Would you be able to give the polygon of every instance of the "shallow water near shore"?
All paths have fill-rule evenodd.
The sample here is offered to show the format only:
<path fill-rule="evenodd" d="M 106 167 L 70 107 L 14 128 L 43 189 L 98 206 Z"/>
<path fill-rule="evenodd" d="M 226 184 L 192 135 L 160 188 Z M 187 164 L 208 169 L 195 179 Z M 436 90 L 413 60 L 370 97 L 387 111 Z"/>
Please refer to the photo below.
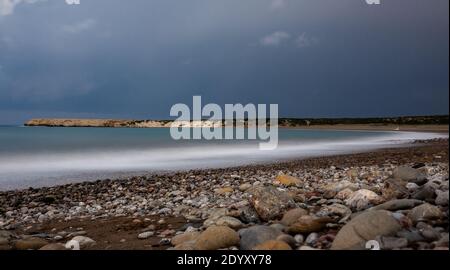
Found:
<path fill-rule="evenodd" d="M 377 131 L 347 131 L 279 129 L 279 147 L 272 151 L 262 151 L 258 149 L 258 141 L 244 140 L 234 140 L 208 141 L 204 140 L 176 141 L 171 139 L 169 129 L 161 128 L 145 129 L 123 128 L 56 128 L 34 127 L 0 127 L 0 190 L 31 187 L 49 186 L 73 182 L 86 181 L 158 171 L 226 167 L 304 158 L 368 151 L 386 147 L 398 147 L 416 140 L 423 140 L 437 138 L 449 138 L 444 134 L 409 132 Z"/>

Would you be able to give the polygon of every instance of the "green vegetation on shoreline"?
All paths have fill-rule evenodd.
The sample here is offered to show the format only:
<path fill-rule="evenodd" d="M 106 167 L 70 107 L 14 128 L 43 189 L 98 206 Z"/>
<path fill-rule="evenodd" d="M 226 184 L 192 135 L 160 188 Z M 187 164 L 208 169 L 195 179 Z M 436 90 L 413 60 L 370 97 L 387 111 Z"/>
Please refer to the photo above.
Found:
<path fill-rule="evenodd" d="M 306 118 L 302 119 L 296 118 L 280 118 L 279 122 L 281 126 L 297 126 L 320 125 L 352 125 L 356 124 L 360 125 L 364 124 L 379 125 L 449 125 L 449 115 L 438 115 L 436 116 L 413 116 L 391 117 L 369 118 Z"/>

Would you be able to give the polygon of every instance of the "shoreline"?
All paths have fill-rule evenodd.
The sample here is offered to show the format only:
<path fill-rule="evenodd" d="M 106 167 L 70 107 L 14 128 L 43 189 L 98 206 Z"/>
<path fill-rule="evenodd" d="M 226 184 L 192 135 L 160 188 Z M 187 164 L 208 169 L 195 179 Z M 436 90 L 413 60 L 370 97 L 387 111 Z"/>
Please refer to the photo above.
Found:
<path fill-rule="evenodd" d="M 350 124 L 337 124 L 335 125 L 321 125 L 299 126 L 287 126 L 279 125 L 278 128 L 281 129 L 307 130 L 328 131 L 370 131 L 377 132 L 375 131 L 386 132 L 409 132 L 447 134 L 449 134 L 450 130 L 449 125 L 399 125 L 401 126 L 393 125 L 374 125 L 366 124 L 368 125 Z M 1 127 L 12 127 L 35 128 L 39 127 L 44 128 L 103 128 L 126 129 L 136 129 L 171 128 L 166 126 L 144 127 L 118 127 L 96 126 L 48 126 L 44 125 L 40 126 L 38 125 L 34 126 L 26 125 L 8 125 L 6 126 L 0 126 Z"/>
<path fill-rule="evenodd" d="M 201 174 L 213 171 L 215 173 L 223 173 L 234 172 L 242 170 L 267 170 L 275 168 L 280 169 L 284 168 L 289 170 L 302 168 L 303 169 L 311 169 L 324 167 L 324 164 L 341 164 L 338 166 L 358 166 L 358 162 L 363 162 L 359 159 L 364 159 L 371 155 L 382 155 L 383 153 L 392 154 L 405 151 L 408 152 L 421 151 L 421 149 L 436 148 L 440 148 L 444 145 L 449 145 L 449 139 L 438 138 L 429 140 L 416 140 L 412 143 L 396 144 L 386 147 L 376 149 L 358 150 L 352 152 L 332 155 L 302 158 L 289 158 L 273 161 L 263 161 L 245 165 L 203 168 L 171 170 L 158 170 L 150 172 L 143 171 L 141 172 L 130 172 L 130 176 L 125 172 L 117 172 L 118 177 L 112 177 L 90 181 L 80 181 L 76 182 L 45 186 L 20 188 L 5 190 L 0 190 L 0 196 L 3 193 L 12 193 L 30 190 L 37 191 L 58 188 L 75 185 L 82 185 L 96 183 L 103 181 L 117 182 L 130 180 L 141 177 L 163 177 L 184 174 Z M 448 153 L 441 151 L 440 154 L 447 154 L 442 156 L 442 160 L 435 160 L 441 162 L 449 161 Z M 394 163 L 399 163 L 406 162 L 407 158 L 395 161 Z M 365 165 L 374 165 L 371 162 Z"/>
<path fill-rule="evenodd" d="M 371 152 L 323 157 L 270 164 L 252 165 L 218 169 L 196 170 L 139 176 L 122 179 L 69 184 L 60 186 L 0 192 L 0 232 L 7 232 L 12 235 L 5 246 L 0 244 L 0 249 L 20 249 L 16 241 L 40 241 L 40 243 L 63 244 L 75 236 L 91 237 L 97 243 L 84 249 L 165 249 L 177 246 L 170 241 L 178 234 L 192 232 L 202 232 L 214 222 L 214 215 L 226 215 L 229 220 L 223 222 L 237 231 L 258 224 L 270 227 L 283 227 L 276 220 L 282 216 L 264 221 L 255 219 L 250 189 L 275 186 L 292 197 L 296 206 L 307 210 L 312 213 L 324 207 L 339 204 L 343 208 L 358 213 L 362 209 L 355 209 L 344 200 L 336 198 L 336 193 L 330 195 L 326 189 L 331 184 L 351 182 L 360 189 L 375 193 L 380 198 L 385 195 L 385 182 L 397 167 L 405 165 L 424 169 L 433 180 L 439 177 L 448 184 L 448 140 L 436 140 L 429 142 L 420 142 L 410 147 L 382 149 Z M 335 222 L 317 232 L 323 239 L 315 244 L 297 243 L 293 247 L 328 249 L 332 246 L 330 239 L 335 237 L 344 224 Z M 446 206 L 439 206 L 444 216 L 439 223 L 431 223 L 448 236 L 448 201 Z M 301 182 L 291 184 L 277 181 L 279 174 L 292 176 Z M 414 249 L 443 247 L 441 244 L 431 244 L 427 242 L 423 247 L 412 245 Z M 435 196 L 433 192 L 432 197 L 433 205 Z M 309 233 L 302 235 L 306 239 Z"/>
<path fill-rule="evenodd" d="M 232 164 L 228 165 L 220 165 L 208 167 L 209 166 L 195 168 L 163 169 L 156 169 L 129 171 L 103 172 L 80 173 L 79 175 L 74 175 L 64 180 L 60 180 L 53 184 L 34 184 L 33 186 L 24 184 L 19 186 L 8 186 L 0 187 L 0 192 L 17 191 L 32 189 L 49 188 L 75 184 L 89 183 L 109 179 L 117 180 L 138 177 L 151 177 L 161 175 L 169 175 L 175 173 L 187 173 L 192 171 L 199 172 L 214 170 L 238 170 L 247 168 L 270 167 L 276 166 L 281 167 L 292 163 L 305 161 L 313 159 L 322 159 L 347 156 L 361 154 L 367 154 L 390 149 L 394 149 L 414 147 L 423 144 L 428 144 L 434 142 L 448 141 L 448 138 L 437 137 L 433 139 L 427 139 L 423 140 L 417 139 L 406 142 L 391 144 L 387 144 L 379 147 L 337 151 L 336 153 L 330 154 L 314 155 L 303 157 L 282 157 L 271 160 L 260 160 L 250 163 L 239 165 Z M 64 175 L 59 178 L 63 179 Z"/>
<path fill-rule="evenodd" d="M 426 132 L 444 134 L 449 134 L 449 125 L 373 125 L 367 124 L 363 125 L 357 124 L 337 124 L 335 125 L 319 125 L 303 126 L 293 127 L 279 126 L 284 129 L 284 128 L 288 129 L 290 128 L 294 129 L 307 130 L 323 130 L 350 131 L 382 131 L 405 132 Z"/>
<path fill-rule="evenodd" d="M 57 168 L 65 164 L 60 164 L 57 156 L 42 160 L 39 166 L 43 168 L 49 168 L 48 173 L 41 173 L 35 169 L 36 173 L 24 171 L 17 168 L 15 172 L 9 168 L 16 168 L 15 158 L 2 164 L 4 169 L 0 184 L 0 190 L 4 191 L 31 187 L 35 188 L 56 186 L 73 183 L 78 183 L 88 181 L 95 181 L 99 179 L 111 179 L 150 175 L 161 173 L 179 172 L 194 170 L 241 167 L 247 164 L 255 166 L 262 164 L 283 163 L 299 159 L 307 159 L 315 157 L 319 157 L 376 151 L 376 149 L 406 147 L 415 141 L 436 139 L 441 138 L 448 139 L 448 134 L 409 132 L 401 131 L 360 131 L 367 136 L 359 141 L 353 140 L 329 141 L 319 145 L 311 144 L 320 151 L 311 150 L 307 144 L 296 144 L 287 140 L 285 145 L 282 141 L 278 150 L 271 153 L 250 152 L 246 149 L 234 146 L 233 148 L 218 145 L 208 149 L 209 145 L 203 145 L 194 151 L 190 148 L 184 148 L 190 151 L 183 151 L 183 156 L 179 158 L 175 155 L 169 156 L 160 148 L 156 147 L 154 151 L 145 151 L 148 160 L 144 163 L 137 158 L 138 154 L 132 152 L 114 153 L 110 155 L 106 150 L 109 160 L 105 160 L 109 165 L 99 169 L 90 166 L 99 161 L 94 157 L 101 157 L 100 153 L 96 155 L 86 150 L 85 155 L 80 155 L 72 160 L 79 165 L 71 170 L 58 172 Z M 226 158 L 229 151 L 234 151 L 235 159 Z M 241 154 L 252 159 L 247 161 L 237 155 Z M 348 131 L 358 135 L 359 131 Z M 297 132 L 293 129 L 285 132 Z M 380 132 L 386 136 L 377 136 Z M 168 150 L 174 151 L 179 149 L 172 148 Z M 199 154 L 196 161 L 196 150 Z M 126 161 L 120 161 L 125 157 L 127 157 Z M 122 167 L 114 168 L 115 164 Z M 207 151 L 215 148 L 214 152 Z M 195 158 L 190 162 L 189 157 Z M 32 130 L 25 133 L 32 134 Z M 47 133 L 54 133 L 48 129 Z M 332 129 L 330 134 L 336 131 Z M 314 134 L 314 132 L 303 132 Z M 283 134 L 283 130 L 279 131 Z M 200 154 L 203 150 L 204 154 Z"/>

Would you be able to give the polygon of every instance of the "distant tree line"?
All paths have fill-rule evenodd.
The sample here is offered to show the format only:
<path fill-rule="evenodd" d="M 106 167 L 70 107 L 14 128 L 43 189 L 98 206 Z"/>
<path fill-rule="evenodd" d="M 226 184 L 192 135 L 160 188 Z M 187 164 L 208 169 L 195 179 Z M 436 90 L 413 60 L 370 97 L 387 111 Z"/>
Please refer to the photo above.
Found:
<path fill-rule="evenodd" d="M 370 118 L 279 118 L 279 125 L 290 126 L 296 126 L 319 125 L 326 125 L 349 124 L 364 124 L 387 125 L 449 125 L 449 115 L 439 115 L 437 116 L 414 116 L 392 117 Z"/>

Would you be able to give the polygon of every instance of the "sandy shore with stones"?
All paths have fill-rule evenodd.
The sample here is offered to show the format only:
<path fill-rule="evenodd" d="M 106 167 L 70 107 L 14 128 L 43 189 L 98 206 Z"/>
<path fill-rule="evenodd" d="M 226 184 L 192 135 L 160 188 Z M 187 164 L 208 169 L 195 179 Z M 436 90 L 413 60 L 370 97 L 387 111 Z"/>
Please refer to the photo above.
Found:
<path fill-rule="evenodd" d="M 379 150 L 375 152 L 319 158 L 272 164 L 220 169 L 200 170 L 152 175 L 115 180 L 105 180 L 45 188 L 0 192 L 0 250 L 19 249 L 149 249 L 205 250 L 218 249 L 294 250 L 331 249 L 365 249 L 367 242 L 380 249 L 448 249 L 449 236 L 448 213 L 448 140 L 437 140 L 428 142 L 419 142 L 412 147 Z"/>

